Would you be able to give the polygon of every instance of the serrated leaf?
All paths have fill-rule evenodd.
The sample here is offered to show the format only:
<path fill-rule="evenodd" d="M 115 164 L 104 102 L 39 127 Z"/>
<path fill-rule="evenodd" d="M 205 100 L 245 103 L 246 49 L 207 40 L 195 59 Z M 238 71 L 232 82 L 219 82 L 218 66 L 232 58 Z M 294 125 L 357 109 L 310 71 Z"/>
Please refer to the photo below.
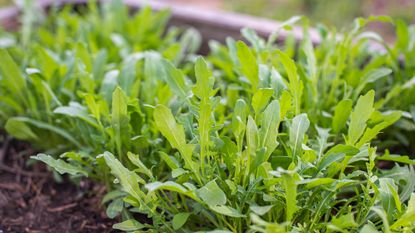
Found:
<path fill-rule="evenodd" d="M 297 185 L 295 179 L 292 174 L 288 172 L 283 172 L 282 175 L 283 186 L 285 193 L 286 207 L 285 205 L 286 211 L 286 221 L 291 221 L 295 212 L 298 210 L 297 201 Z"/>
<path fill-rule="evenodd" d="M 183 126 L 177 123 L 174 117 L 169 108 L 162 105 L 157 105 L 154 110 L 153 115 L 156 126 L 163 136 L 167 138 L 172 147 L 179 150 L 185 161 L 187 167 L 191 169 L 195 172 L 196 169 L 193 161 L 192 160 L 192 153 L 194 146 L 186 143 L 185 132 Z"/>
<path fill-rule="evenodd" d="M 179 149 L 182 145 L 186 144 L 185 135 L 183 126 L 178 124 L 175 119 L 169 108 L 168 108 L 163 105 L 157 105 L 154 110 L 153 114 L 155 123 L 157 128 L 169 142 L 173 148 Z"/>

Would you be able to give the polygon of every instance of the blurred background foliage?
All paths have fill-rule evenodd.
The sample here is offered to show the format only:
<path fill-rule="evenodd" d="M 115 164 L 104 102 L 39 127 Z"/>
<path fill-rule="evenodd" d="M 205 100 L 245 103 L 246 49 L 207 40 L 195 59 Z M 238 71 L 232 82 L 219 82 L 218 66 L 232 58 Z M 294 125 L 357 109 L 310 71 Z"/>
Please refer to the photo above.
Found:
<path fill-rule="evenodd" d="M 160 1 L 178 3 L 189 5 L 195 5 L 203 8 L 227 10 L 280 20 L 285 20 L 294 15 L 304 15 L 310 18 L 312 24 L 321 23 L 330 26 L 334 26 L 341 28 L 350 25 L 354 18 L 359 17 L 366 17 L 372 15 L 388 15 L 397 18 L 401 18 L 408 22 L 415 22 L 415 0 L 158 0 Z M 14 0 L 0 0 L 0 7 L 11 4 Z"/>
<path fill-rule="evenodd" d="M 414 22 L 415 18 L 415 0 L 254 0 L 223 0 L 224 7 L 231 10 L 280 20 L 285 20 L 294 15 L 305 15 L 309 17 L 314 24 L 320 22 L 330 26 L 344 27 L 350 24 L 355 17 L 366 17 L 372 15 L 388 15 L 397 18 L 401 18 L 408 22 Z"/>

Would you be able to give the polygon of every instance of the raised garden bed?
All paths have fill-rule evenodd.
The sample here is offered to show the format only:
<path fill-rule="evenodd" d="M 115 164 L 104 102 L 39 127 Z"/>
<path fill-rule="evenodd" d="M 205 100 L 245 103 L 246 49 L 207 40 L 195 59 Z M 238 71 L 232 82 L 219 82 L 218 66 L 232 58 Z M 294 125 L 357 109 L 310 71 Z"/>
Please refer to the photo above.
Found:
<path fill-rule="evenodd" d="M 307 30 L 307 21 L 297 17 L 284 24 L 230 13 L 204 11 L 186 7 L 173 6 L 169 24 L 175 26 L 192 26 L 200 31 L 172 28 L 164 30 L 168 14 L 163 9 L 164 3 L 151 2 L 156 14 L 146 7 L 130 19 L 127 14 L 143 6 L 141 2 L 127 1 L 128 10 L 117 4 L 105 5 L 100 15 L 95 5 L 89 5 L 84 1 L 62 1 L 57 9 L 48 1 L 40 1 L 38 6 L 52 14 L 37 33 L 32 33 L 31 15 L 26 16 L 20 40 L 11 48 L 0 50 L 0 89 L 8 95 L 0 96 L 1 118 L 8 133 L 18 139 L 31 142 L 36 151 L 45 152 L 32 158 L 46 163 L 56 170 L 53 177 L 55 181 L 63 180 L 64 185 L 54 184 L 43 166 L 18 155 L 14 152 L 27 147 L 15 140 L 2 151 L 8 155 L 1 165 L 5 171 L 0 180 L 15 176 L 15 182 L 4 183 L 0 197 L 6 210 L 1 225 L 6 231 L 63 231 L 96 232 L 109 231 L 109 225 L 121 221 L 113 227 L 124 231 L 169 232 L 209 231 L 214 232 L 380 232 L 409 232 L 415 228 L 411 220 L 415 214 L 414 162 L 408 156 L 414 155 L 412 141 L 415 137 L 415 69 L 413 60 L 415 29 L 400 22 L 384 17 L 357 20 L 353 28 L 340 37 L 327 29 Z M 375 34 L 363 31 L 364 24 L 378 20 L 396 24 L 398 41 L 390 46 Z M 17 28 L 19 9 L 9 8 L 0 12 L 3 24 L 10 29 Z M 66 219 L 61 226 L 35 226 L 45 218 L 49 223 Z M 104 192 L 109 192 L 103 197 L 107 215 L 114 220 L 105 219 L 98 203 Z M 381 51 L 373 51 L 373 41 L 383 47 Z M 280 30 L 275 35 L 272 30 L 290 26 L 291 31 Z M 291 26 L 300 21 L 306 30 Z M 246 41 L 225 40 L 226 35 Z M 207 43 L 211 38 L 227 44 Z M 60 7 L 68 3 L 75 4 L 75 8 Z M 239 35 L 241 27 L 250 27 L 257 31 L 246 29 Z M 198 57 L 197 53 L 207 54 L 206 58 Z M 17 206 L 23 209 L 7 211 Z M 202 50 L 198 50 L 201 38 Z"/>

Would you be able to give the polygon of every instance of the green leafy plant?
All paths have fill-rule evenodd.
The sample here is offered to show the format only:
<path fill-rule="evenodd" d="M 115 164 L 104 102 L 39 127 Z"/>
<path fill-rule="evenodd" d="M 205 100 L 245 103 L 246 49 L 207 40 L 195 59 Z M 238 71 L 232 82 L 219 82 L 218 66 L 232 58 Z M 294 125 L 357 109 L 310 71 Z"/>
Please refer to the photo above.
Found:
<path fill-rule="evenodd" d="M 51 14 L 39 28 L 37 36 L 31 33 L 30 27 L 38 27 L 34 21 L 28 20 L 21 38 L 33 38 L 33 42 L 18 38 L 5 49 L 0 50 L 0 116 L 7 132 L 18 139 L 29 141 L 43 152 L 31 158 L 44 162 L 61 174 L 67 173 L 73 177 L 85 176 L 106 185 L 109 192 L 103 199 L 109 217 L 123 219 L 113 228 L 129 232 L 411 232 L 414 228 L 414 161 L 400 151 L 413 155 L 410 145 L 404 142 L 412 139 L 414 87 L 413 46 L 407 44 L 415 34 L 413 28 L 385 17 L 357 19 L 351 32 L 340 37 L 326 29 L 321 28 L 322 44 L 314 47 L 307 33 L 307 20 L 297 17 L 292 18 L 265 41 L 248 28 L 241 31 L 251 46 L 229 38 L 225 46 L 211 41 L 211 54 L 206 58 L 193 56 L 201 39 L 195 30 L 170 29 L 164 34 L 168 12 L 153 13 L 147 7 L 131 18 L 124 6 L 113 2 L 100 8 L 91 3 L 75 15 L 69 7 Z M 363 31 L 363 26 L 374 19 L 395 23 L 399 40 L 391 47 L 375 34 Z M 299 21 L 304 22 L 305 38 L 297 47 L 289 37 L 283 45 L 277 45 L 278 32 Z M 369 41 L 375 40 L 385 48 L 383 52 L 371 49 Z M 390 169 L 382 168 L 381 163 L 391 165 Z"/>

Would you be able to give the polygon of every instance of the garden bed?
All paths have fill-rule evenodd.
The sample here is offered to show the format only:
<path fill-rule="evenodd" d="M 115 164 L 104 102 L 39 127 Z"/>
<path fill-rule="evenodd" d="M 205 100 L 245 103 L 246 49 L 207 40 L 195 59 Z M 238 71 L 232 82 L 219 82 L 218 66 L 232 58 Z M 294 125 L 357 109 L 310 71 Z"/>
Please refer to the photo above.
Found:
<path fill-rule="evenodd" d="M 59 8 L 51 7 L 51 1 L 38 1 L 38 7 L 49 13 L 48 19 L 36 21 L 29 5 L 24 9 L 22 30 L 15 34 L 4 33 L 7 49 L 0 49 L 0 119 L 5 130 L 15 138 L 30 142 L 35 150 L 21 142 L 4 139 L 2 169 L 0 202 L 4 207 L 2 226 L 7 231 L 45 231 L 47 227 L 57 231 L 109 231 L 113 221 L 105 218 L 99 199 L 107 206 L 106 214 L 117 222 L 113 227 L 124 231 L 169 232 L 331 232 L 335 231 L 388 232 L 410 232 L 415 226 L 410 220 L 415 216 L 414 160 L 405 155 L 412 155 L 415 124 L 415 81 L 412 55 L 415 47 L 407 42 L 415 39 L 415 28 L 386 17 L 375 17 L 356 20 L 351 31 L 340 36 L 324 27 L 319 28 L 320 39 L 305 18 L 294 17 L 283 24 L 234 14 L 202 11 L 188 7 L 171 7 L 172 19 L 162 3 L 152 2 L 152 9 L 145 7 L 130 16 L 132 12 L 143 6 L 141 2 L 126 0 L 128 8 L 116 2 L 99 5 L 81 0 L 61 2 Z M 364 31 L 365 25 L 376 20 L 395 24 L 399 38 L 395 44 L 389 45 L 374 33 Z M 19 9 L 10 8 L 0 13 L 3 23 L 10 29 L 17 29 Z M 32 159 L 42 161 L 55 170 L 53 178 L 44 166 L 33 162 L 27 157 L 38 152 Z M 36 227 L 45 218 L 47 223 L 65 222 L 54 226 Z M 372 51 L 373 40 L 382 46 L 382 51 Z M 401 148 L 402 156 L 389 152 L 394 148 Z M 294 25 L 300 23 L 304 26 L 304 31 Z M 63 7 L 69 3 L 76 7 Z"/>
<path fill-rule="evenodd" d="M 78 186 L 64 178 L 61 182 L 57 182 L 44 164 L 40 163 L 29 165 L 27 163 L 29 155 L 36 154 L 27 143 L 19 142 L 15 140 L 6 139 L 0 147 L 0 232 L 5 233 L 52 233 L 59 232 L 63 233 L 82 232 L 115 232 L 111 226 L 117 222 L 117 219 L 109 220 L 102 208 L 101 201 L 102 197 L 105 193 L 105 187 L 92 183 L 87 180 L 82 180 Z"/>

